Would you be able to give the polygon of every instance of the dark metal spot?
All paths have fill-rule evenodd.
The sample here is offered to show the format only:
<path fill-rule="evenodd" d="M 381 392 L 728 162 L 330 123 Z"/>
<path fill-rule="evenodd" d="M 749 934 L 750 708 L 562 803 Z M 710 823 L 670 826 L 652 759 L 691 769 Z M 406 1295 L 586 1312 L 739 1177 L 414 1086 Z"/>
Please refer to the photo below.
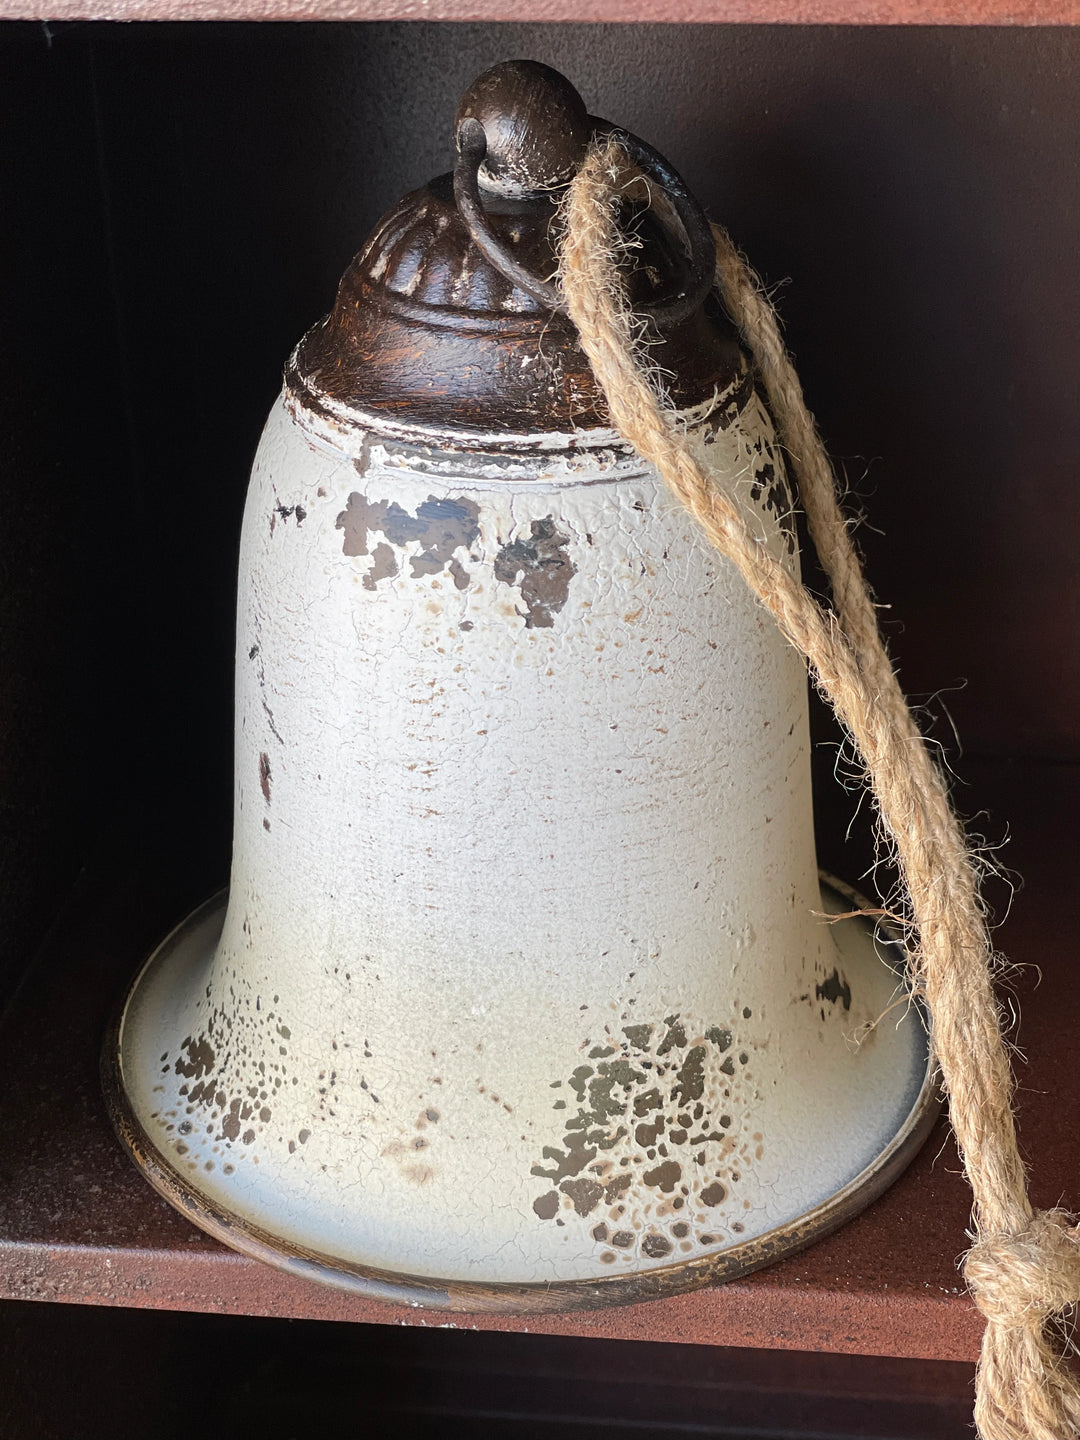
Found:
<path fill-rule="evenodd" d="M 565 1180 L 559 1188 L 572 1200 L 576 1213 L 584 1218 L 595 1208 L 604 1194 L 604 1187 L 595 1181 L 587 1179 Z"/>
<path fill-rule="evenodd" d="M 672 1193 L 681 1178 L 681 1167 L 675 1160 L 668 1160 L 654 1169 L 643 1174 L 643 1180 L 645 1184 L 658 1188 L 665 1193 Z"/>
<path fill-rule="evenodd" d="M 630 1044 L 636 1049 L 643 1051 L 647 1050 L 650 1042 L 653 1026 L 648 1024 L 641 1024 L 624 1027 L 623 1032 Z"/>
<path fill-rule="evenodd" d="M 851 1003 L 851 991 L 850 986 L 840 975 L 836 968 L 824 982 L 816 986 L 816 995 L 819 1000 L 824 1000 L 832 1004 L 841 999 L 845 1011 L 849 1011 Z"/>
<path fill-rule="evenodd" d="M 533 1210 L 540 1219 L 547 1220 L 554 1218 L 558 1210 L 560 1202 L 558 1192 L 552 1191 L 547 1194 L 536 1199 L 533 1203 Z"/>

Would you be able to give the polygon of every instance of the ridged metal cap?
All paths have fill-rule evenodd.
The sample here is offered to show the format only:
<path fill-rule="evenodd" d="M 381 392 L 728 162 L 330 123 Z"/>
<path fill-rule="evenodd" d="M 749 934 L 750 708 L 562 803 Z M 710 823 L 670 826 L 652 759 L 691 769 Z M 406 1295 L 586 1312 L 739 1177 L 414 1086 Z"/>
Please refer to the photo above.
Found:
<path fill-rule="evenodd" d="M 369 427 L 382 415 L 399 426 L 490 434 L 585 431 L 609 427 L 605 408 L 571 321 L 510 279 L 480 250 L 455 200 L 453 176 L 447 174 L 408 195 L 384 216 L 342 278 L 333 311 L 307 334 L 289 362 L 286 379 L 295 401 Z M 715 391 L 724 392 L 745 372 L 745 363 L 729 325 L 711 297 L 691 315 L 657 331 L 652 360 L 671 375 L 670 396 L 680 408 L 699 404 Z M 499 246 L 532 275 L 551 278 L 556 268 L 552 221 L 562 194 L 554 186 L 539 193 L 511 195 L 480 185 L 485 223 Z M 624 201 L 622 221 L 641 243 L 627 280 L 633 301 L 648 305 L 686 262 L 678 240 L 644 204 Z M 497 71 L 525 70 L 534 92 L 541 67 L 515 61 Z M 490 95 L 492 71 L 469 89 Z M 458 114 L 476 114 L 466 95 Z"/>

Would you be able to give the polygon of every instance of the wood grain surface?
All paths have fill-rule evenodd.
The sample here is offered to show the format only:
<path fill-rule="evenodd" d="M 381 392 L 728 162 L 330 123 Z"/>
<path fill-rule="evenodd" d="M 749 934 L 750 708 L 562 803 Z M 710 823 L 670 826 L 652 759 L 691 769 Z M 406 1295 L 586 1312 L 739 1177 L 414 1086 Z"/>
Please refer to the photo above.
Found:
<path fill-rule="evenodd" d="M 807 24 L 816 25 L 1068 25 L 1080 22 L 1080 4 L 1075 0 L 534 0 L 528 19 L 537 22 L 579 21 Z M 521 9 L 503 0 L 0 0 L 0 18 L 49 20 L 196 21 L 328 21 L 401 20 L 502 21 L 519 19 Z"/>

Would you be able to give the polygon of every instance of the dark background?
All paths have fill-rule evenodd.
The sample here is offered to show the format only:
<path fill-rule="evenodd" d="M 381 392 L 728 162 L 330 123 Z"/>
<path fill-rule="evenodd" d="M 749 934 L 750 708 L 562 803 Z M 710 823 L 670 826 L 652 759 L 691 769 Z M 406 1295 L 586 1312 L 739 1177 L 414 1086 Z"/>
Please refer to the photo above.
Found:
<path fill-rule="evenodd" d="M 971 1440 L 971 1365 L 634 1342 L 265 1319 L 8 1302 L 0 1305 L 0 1433 L 7 1440 L 329 1440 L 691 1440 Z"/>
<path fill-rule="evenodd" d="M 0 25 L 0 954 L 9 985 L 81 864 L 113 825 L 157 840 L 166 833 L 224 877 L 230 829 L 232 599 L 238 530 L 247 469 L 288 349 L 329 306 L 338 275 L 379 215 L 407 189 L 449 166 L 455 97 L 484 66 L 515 54 L 565 69 L 595 111 L 624 122 L 666 151 L 750 255 L 778 298 L 809 398 L 866 521 L 859 532 L 906 687 L 920 701 L 937 694 L 938 736 L 951 745 L 950 714 L 968 753 L 1075 761 L 1080 753 L 1080 685 L 1076 661 L 1080 330 L 1080 30 L 733 26 L 82 24 L 54 28 L 10 22 Z"/>
<path fill-rule="evenodd" d="M 232 615 L 238 530 L 248 467 L 288 349 L 329 306 L 339 273 L 377 219 L 403 192 L 449 166 L 456 96 L 487 64 L 516 55 L 544 60 L 566 71 L 594 111 L 624 123 L 664 150 L 751 257 L 778 300 L 811 404 L 865 519 L 859 533 L 903 680 L 962 777 L 965 754 L 1072 764 L 1080 757 L 1078 492 L 1073 480 L 1080 448 L 1080 31 L 565 25 L 44 25 L 0 25 L 0 1002 L 16 981 L 81 869 L 124 840 L 158 849 L 192 899 L 226 877 L 230 826 Z M 851 877 L 858 867 L 842 855 L 843 805 L 822 795 L 822 858 Z M 994 838 L 1006 832 L 1006 816 L 978 822 Z M 960 783 L 960 809 L 980 808 Z"/>

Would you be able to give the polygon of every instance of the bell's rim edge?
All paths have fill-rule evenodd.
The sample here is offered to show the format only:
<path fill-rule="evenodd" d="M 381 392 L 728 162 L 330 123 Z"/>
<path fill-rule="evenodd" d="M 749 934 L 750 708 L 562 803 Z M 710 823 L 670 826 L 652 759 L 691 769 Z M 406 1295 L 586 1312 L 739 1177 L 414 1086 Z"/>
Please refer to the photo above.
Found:
<path fill-rule="evenodd" d="M 639 1272 L 575 1280 L 524 1283 L 447 1280 L 384 1270 L 321 1253 L 274 1235 L 208 1198 L 164 1157 L 138 1119 L 124 1085 L 121 1061 L 121 1035 L 128 1009 L 144 977 L 161 952 L 226 901 L 228 887 L 217 890 L 169 931 L 138 969 L 111 1018 L 102 1048 L 101 1081 L 108 1117 L 124 1151 L 154 1190 L 192 1223 L 228 1248 L 287 1273 L 380 1302 L 466 1314 L 564 1313 L 660 1299 L 735 1280 L 795 1254 L 840 1228 L 879 1198 L 903 1173 L 927 1140 L 941 1112 L 942 1098 L 922 1001 L 908 990 L 926 1039 L 926 1066 L 917 1096 L 899 1128 L 871 1163 L 826 1200 L 767 1232 L 714 1253 Z M 885 961 L 903 978 L 905 948 L 895 925 L 883 918 L 877 925 L 885 940 L 871 939 L 880 956 L 885 945 L 898 958 Z M 822 870 L 819 881 L 860 909 L 872 908 L 855 888 Z"/>

